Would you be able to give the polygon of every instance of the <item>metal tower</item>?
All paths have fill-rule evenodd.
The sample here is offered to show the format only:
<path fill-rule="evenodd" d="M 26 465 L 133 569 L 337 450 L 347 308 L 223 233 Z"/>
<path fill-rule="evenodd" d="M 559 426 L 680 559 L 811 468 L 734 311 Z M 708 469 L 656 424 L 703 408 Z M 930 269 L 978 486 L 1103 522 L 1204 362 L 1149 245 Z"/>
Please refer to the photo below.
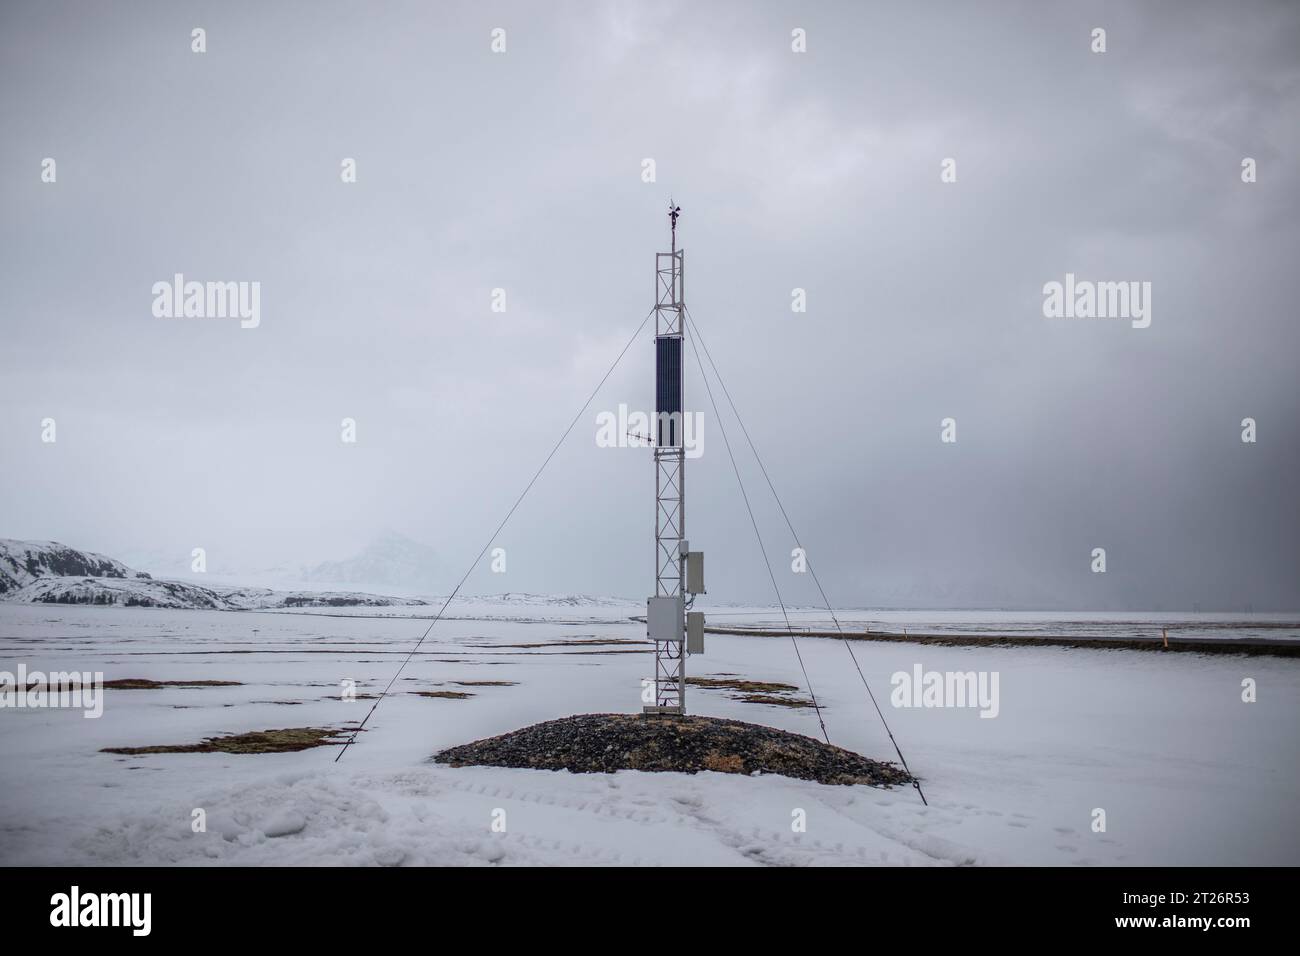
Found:
<path fill-rule="evenodd" d="M 656 253 L 656 411 L 652 437 L 656 477 L 655 506 L 655 593 L 647 602 L 647 635 L 655 644 L 655 702 L 642 708 L 647 713 L 685 714 L 685 661 L 687 654 L 703 652 L 703 614 L 687 611 L 696 594 L 703 592 L 703 554 L 690 551 L 685 535 L 685 517 L 683 419 L 684 251 L 677 248 L 675 231 L 680 208 L 670 203 L 672 242 L 670 253 Z"/>

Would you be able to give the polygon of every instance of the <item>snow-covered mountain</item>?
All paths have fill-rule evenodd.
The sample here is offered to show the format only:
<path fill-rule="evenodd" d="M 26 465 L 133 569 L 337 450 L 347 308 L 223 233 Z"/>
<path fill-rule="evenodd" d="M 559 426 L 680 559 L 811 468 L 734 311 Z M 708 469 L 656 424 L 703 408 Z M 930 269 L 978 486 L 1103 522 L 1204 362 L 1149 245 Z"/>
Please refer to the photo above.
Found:
<path fill-rule="evenodd" d="M 151 576 L 144 572 L 135 571 L 118 561 L 101 554 L 77 550 L 57 542 L 45 541 L 24 541 L 0 538 L 0 595 L 8 595 L 43 577 L 81 576 L 114 579 L 149 580 Z"/>
<path fill-rule="evenodd" d="M 226 601 L 215 590 L 181 582 L 117 577 L 71 576 L 44 576 L 5 596 L 6 600 L 16 603 L 92 604 L 143 607 L 230 609 Z"/>
<path fill-rule="evenodd" d="M 430 548 L 390 532 L 353 559 L 316 565 L 310 579 L 346 585 L 338 590 L 318 591 L 299 588 L 287 581 L 285 589 L 237 586 L 225 580 L 199 583 L 195 579 L 157 578 L 104 555 L 82 551 L 59 543 L 0 539 L 0 601 L 19 603 L 78 604 L 185 609 L 245 610 L 345 607 L 391 607 L 441 605 L 444 598 L 418 598 L 370 592 L 369 587 L 384 586 L 409 593 L 437 594 L 437 560 Z M 645 612 L 643 601 L 575 594 L 555 595 L 508 592 L 495 595 L 457 597 L 449 613 L 505 617 L 545 617 L 585 610 L 599 614 L 612 612 L 621 617 Z"/>
<path fill-rule="evenodd" d="M 244 610 L 313 607 L 335 607 L 423 605 L 424 601 L 356 592 L 275 591 L 270 589 L 199 585 L 191 582 L 155 579 L 106 556 L 71 548 L 56 542 L 32 542 L 0 538 L 0 600 L 21 603 L 85 604 L 190 609 Z"/>

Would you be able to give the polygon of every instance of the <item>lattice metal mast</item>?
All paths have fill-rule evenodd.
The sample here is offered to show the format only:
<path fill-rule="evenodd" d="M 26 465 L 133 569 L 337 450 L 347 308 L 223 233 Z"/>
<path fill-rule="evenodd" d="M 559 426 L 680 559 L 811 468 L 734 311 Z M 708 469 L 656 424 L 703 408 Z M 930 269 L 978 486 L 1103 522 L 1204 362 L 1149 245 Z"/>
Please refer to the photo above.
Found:
<path fill-rule="evenodd" d="M 684 252 L 676 247 L 676 227 L 681 208 L 670 202 L 669 212 L 672 236 L 671 252 L 656 254 L 656 413 L 652 437 L 656 479 L 655 504 L 655 595 L 648 600 L 647 619 L 648 636 L 655 643 L 655 671 L 654 702 L 643 707 L 646 712 L 680 714 L 685 712 L 685 656 L 703 651 L 703 615 L 686 610 L 696 594 L 703 591 L 703 554 L 689 551 L 685 533 L 683 370 L 684 300 Z"/>

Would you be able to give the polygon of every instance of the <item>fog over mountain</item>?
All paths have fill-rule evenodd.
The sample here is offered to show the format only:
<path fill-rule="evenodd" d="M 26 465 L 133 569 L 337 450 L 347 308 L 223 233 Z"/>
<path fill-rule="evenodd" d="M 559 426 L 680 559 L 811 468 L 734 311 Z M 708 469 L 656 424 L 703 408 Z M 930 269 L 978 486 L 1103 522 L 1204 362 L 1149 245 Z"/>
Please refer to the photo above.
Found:
<path fill-rule="evenodd" d="M 668 249 L 667 200 L 681 204 L 687 302 L 831 600 L 840 605 L 1258 610 L 1300 607 L 1300 418 L 1294 276 L 1300 245 L 1300 5 L 1282 2 L 1033 4 L 904 4 L 328 3 L 238 5 L 42 3 L 0 5 L 0 536 L 64 542 L 123 560 L 152 553 L 182 571 L 201 547 L 211 573 L 310 568 L 313 582 L 439 590 L 460 577 L 654 301 L 654 253 Z M 481 561 L 466 591 L 648 595 L 653 586 L 654 471 L 647 448 L 597 446 L 598 414 L 653 404 L 653 343 L 648 329 L 606 383 L 503 532 L 504 574 Z M 771 602 L 772 590 L 700 372 L 687 350 L 686 405 L 704 415 L 703 456 L 687 463 L 687 537 L 707 554 L 711 600 Z M 180 275 L 199 282 L 259 283 L 259 321 L 156 315 L 154 286 Z M 816 604 L 812 580 L 790 571 L 792 540 L 736 425 L 726 424 L 784 599 Z M 1045 284 L 1150 282 L 1149 322 L 1044 315 Z M 1095 27 L 1107 29 L 1107 52 L 1089 49 Z M 490 50 L 495 27 L 508 31 L 507 52 Z M 807 53 L 792 52 L 792 29 L 806 30 Z M 191 52 L 193 28 L 206 30 L 206 53 Z"/>
<path fill-rule="evenodd" d="M 389 529 L 354 556 L 343 560 L 325 561 L 303 570 L 302 580 L 308 582 L 368 586 L 382 586 L 388 589 L 415 593 L 448 594 L 459 580 L 446 568 L 446 563 L 436 549 L 416 542 Z"/>

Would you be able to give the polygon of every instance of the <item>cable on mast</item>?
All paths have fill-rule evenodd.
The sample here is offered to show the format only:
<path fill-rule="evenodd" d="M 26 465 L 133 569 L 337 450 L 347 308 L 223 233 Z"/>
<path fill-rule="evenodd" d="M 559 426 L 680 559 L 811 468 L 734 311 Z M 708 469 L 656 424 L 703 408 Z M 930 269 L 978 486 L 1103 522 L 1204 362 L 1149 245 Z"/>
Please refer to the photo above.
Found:
<path fill-rule="evenodd" d="M 744 423 L 708 349 L 699 332 L 698 326 L 687 308 L 686 311 L 687 320 L 692 333 L 692 346 L 698 340 L 733 413 L 744 435 L 797 546 L 802 547 L 798 536 L 751 437 Z M 817 587 L 827 611 L 830 615 L 853 662 L 862 682 L 905 771 L 912 776 L 908 765 L 854 653 L 853 649 L 841 625 L 813 568 L 811 561 L 807 561 L 807 567 Z M 924 805 L 928 804 L 919 781 L 913 776 L 912 785 L 917 791 Z M 723 429 L 725 443 L 725 429 Z M 717 412 L 715 404 L 715 416 Z"/>
<path fill-rule="evenodd" d="M 740 490 L 754 530 L 772 584 L 782 611 L 798 661 L 810 694 L 824 738 L 829 746 L 829 738 L 824 719 L 799 648 L 797 640 L 778 586 L 751 506 L 719 411 L 701 361 L 699 351 L 695 344 L 696 335 L 690 335 L 690 341 L 712 406 L 718 421 Z"/>
<path fill-rule="evenodd" d="M 542 473 L 571 431 L 639 335 L 653 313 L 653 308 L 642 320 L 633 334 L 595 388 L 583 404 L 532 477 L 461 578 L 419 640 L 408 654 L 366 715 L 336 756 L 334 762 L 338 762 L 352 744 L 399 677 L 404 669 L 427 638 L 450 604 Z"/>

